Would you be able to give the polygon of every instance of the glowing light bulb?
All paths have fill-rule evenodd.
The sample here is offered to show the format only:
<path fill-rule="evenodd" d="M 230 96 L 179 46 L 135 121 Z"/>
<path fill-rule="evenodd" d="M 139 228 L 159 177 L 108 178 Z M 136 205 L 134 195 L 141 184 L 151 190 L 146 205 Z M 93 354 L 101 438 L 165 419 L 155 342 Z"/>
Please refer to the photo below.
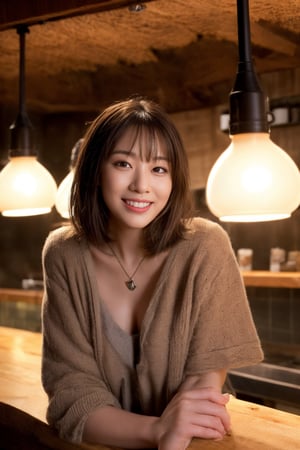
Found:
<path fill-rule="evenodd" d="M 9 163 L 4 167 L 0 173 L 0 210 L 3 216 L 9 216 L 13 217 L 35 215 L 49 213 L 54 204 L 55 196 L 57 187 L 54 179 L 44 166 L 41 165 L 34 156 L 20 156 L 16 157 L 12 157 Z"/>
<path fill-rule="evenodd" d="M 268 133 L 244 133 L 232 136 L 232 141 L 228 148 L 222 153 L 212 168 L 208 178 L 206 190 L 207 203 L 211 211 L 223 221 L 242 222 L 251 222 L 276 220 L 290 217 L 291 213 L 300 205 L 300 176 L 298 168 L 289 155 L 271 141 Z"/>

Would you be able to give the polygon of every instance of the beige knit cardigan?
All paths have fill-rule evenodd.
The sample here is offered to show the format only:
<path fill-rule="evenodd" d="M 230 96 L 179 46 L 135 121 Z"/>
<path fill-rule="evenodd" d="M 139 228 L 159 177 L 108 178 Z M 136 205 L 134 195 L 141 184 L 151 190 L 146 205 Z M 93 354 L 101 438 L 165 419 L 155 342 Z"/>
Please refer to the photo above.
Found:
<path fill-rule="evenodd" d="M 186 375 L 198 374 L 223 368 L 230 368 L 257 363 L 262 359 L 262 350 L 253 322 L 240 273 L 228 236 L 220 226 L 207 220 L 198 218 L 193 220 L 191 228 L 186 237 L 171 248 L 145 315 L 140 332 L 140 360 L 136 368 L 136 384 L 135 388 L 143 414 L 160 415 Z M 75 442 L 81 442 L 85 420 L 92 411 L 107 405 L 128 409 L 125 398 L 130 398 L 133 392 L 126 392 L 124 397 L 120 395 L 120 389 L 128 375 L 128 369 L 105 335 L 101 313 L 101 301 L 92 259 L 87 242 L 74 236 L 68 226 L 50 233 L 43 250 L 43 262 L 45 286 L 43 305 L 43 346 L 42 381 L 49 398 L 47 420 L 58 429 L 61 436 Z"/>

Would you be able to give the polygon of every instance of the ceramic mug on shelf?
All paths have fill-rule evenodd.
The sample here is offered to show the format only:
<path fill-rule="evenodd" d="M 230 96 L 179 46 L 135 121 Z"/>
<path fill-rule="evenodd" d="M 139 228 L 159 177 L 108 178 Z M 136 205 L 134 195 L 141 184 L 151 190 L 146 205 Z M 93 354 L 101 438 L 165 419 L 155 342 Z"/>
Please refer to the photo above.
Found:
<path fill-rule="evenodd" d="M 277 247 L 275 248 L 271 248 L 270 253 L 270 271 L 274 272 L 278 272 L 280 271 L 280 267 L 284 262 L 286 257 L 286 253 L 284 249 Z"/>
<path fill-rule="evenodd" d="M 249 248 L 241 248 L 237 250 L 237 259 L 241 270 L 247 271 L 252 269 L 253 249 Z"/>

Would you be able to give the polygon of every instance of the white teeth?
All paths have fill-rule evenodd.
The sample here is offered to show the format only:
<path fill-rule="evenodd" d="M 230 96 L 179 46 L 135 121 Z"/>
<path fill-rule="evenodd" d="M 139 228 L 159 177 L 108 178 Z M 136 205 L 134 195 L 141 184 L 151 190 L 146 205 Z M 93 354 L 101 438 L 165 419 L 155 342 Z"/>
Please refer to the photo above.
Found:
<path fill-rule="evenodd" d="M 146 207 L 150 205 L 150 202 L 142 202 L 132 201 L 126 200 L 126 203 L 131 206 L 138 208 L 142 208 L 141 209 Z"/>

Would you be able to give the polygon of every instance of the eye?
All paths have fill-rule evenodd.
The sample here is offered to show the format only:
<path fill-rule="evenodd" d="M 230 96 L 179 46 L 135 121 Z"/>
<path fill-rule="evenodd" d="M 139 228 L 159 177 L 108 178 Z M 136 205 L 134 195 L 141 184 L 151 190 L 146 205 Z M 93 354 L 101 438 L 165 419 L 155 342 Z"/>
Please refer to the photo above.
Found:
<path fill-rule="evenodd" d="M 152 169 L 155 173 L 161 174 L 168 173 L 168 169 L 164 167 L 160 166 L 157 166 Z"/>
<path fill-rule="evenodd" d="M 113 162 L 113 164 L 115 167 L 126 168 L 130 168 L 131 166 L 129 162 L 128 161 L 120 160 L 121 161 L 117 161 Z"/>

